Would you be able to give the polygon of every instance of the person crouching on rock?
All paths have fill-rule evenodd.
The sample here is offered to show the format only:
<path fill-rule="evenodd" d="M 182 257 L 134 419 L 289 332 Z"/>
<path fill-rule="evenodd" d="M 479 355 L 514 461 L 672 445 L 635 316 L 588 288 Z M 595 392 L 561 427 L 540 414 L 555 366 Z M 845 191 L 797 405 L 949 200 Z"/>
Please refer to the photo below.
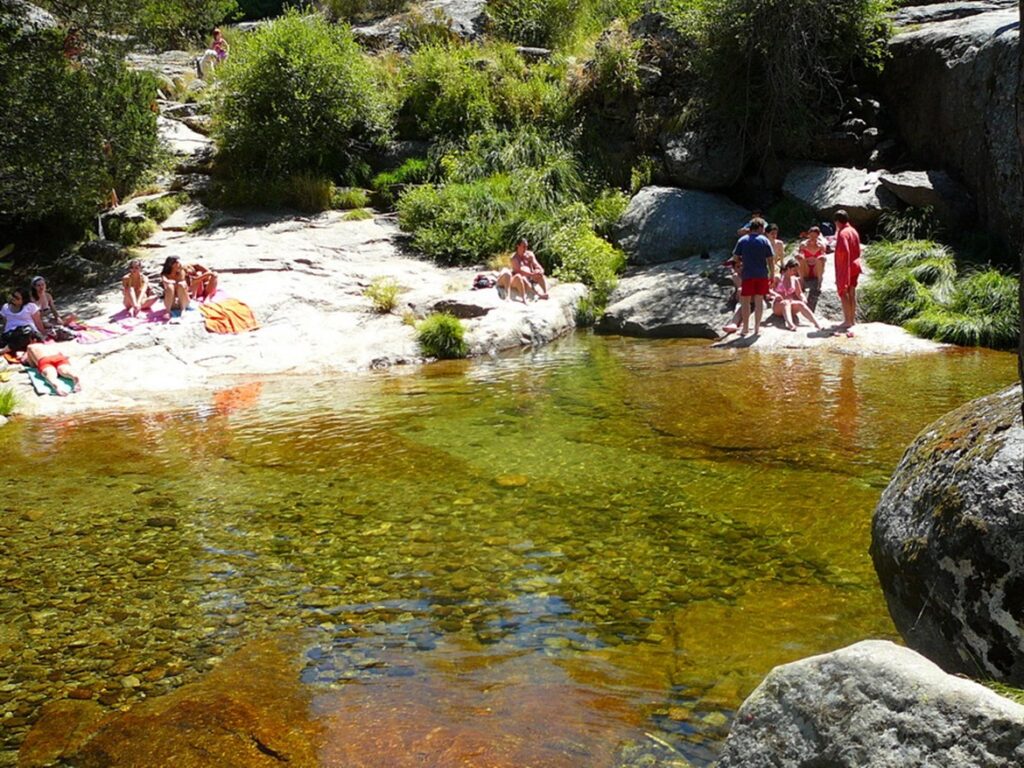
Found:
<path fill-rule="evenodd" d="M 24 357 L 24 363 L 36 368 L 59 396 L 67 396 L 67 392 L 63 391 L 60 385 L 59 376 L 71 379 L 73 392 L 81 392 L 81 386 L 79 378 L 71 366 L 69 359 L 62 352 L 54 350 L 55 344 L 32 343 L 27 346 Z"/>
<path fill-rule="evenodd" d="M 528 249 L 529 244 L 526 238 L 520 238 L 516 244 L 514 253 L 511 260 L 511 269 L 503 269 L 498 277 L 497 287 L 500 295 L 511 297 L 516 293 L 520 293 L 521 299 L 525 304 L 528 294 L 541 299 L 549 299 L 547 283 L 543 268 L 532 251 Z"/>
<path fill-rule="evenodd" d="M 139 315 L 142 310 L 148 310 L 155 303 L 157 296 L 150 296 L 150 285 L 148 279 L 142 270 L 142 265 L 140 259 L 133 259 L 129 264 L 129 271 L 122 279 L 124 307 L 128 310 L 129 315 L 135 317 Z"/>
<path fill-rule="evenodd" d="M 200 263 L 193 263 L 184 266 L 190 296 L 197 301 L 209 301 L 217 291 L 218 274 Z"/>
<path fill-rule="evenodd" d="M 163 300 L 169 318 L 173 317 L 175 312 L 181 313 L 189 309 L 190 299 L 189 287 L 185 270 L 178 256 L 168 256 L 164 263 L 161 273 L 161 281 L 163 288 Z"/>

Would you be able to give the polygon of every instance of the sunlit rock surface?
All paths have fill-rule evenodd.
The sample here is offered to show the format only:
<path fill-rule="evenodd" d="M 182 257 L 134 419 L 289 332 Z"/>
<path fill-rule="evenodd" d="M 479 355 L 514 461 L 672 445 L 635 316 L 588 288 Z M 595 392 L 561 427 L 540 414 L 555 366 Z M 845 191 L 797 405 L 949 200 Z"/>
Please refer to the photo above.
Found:
<path fill-rule="evenodd" d="M 893 619 L 908 644 L 949 671 L 1024 686 L 1024 438 L 1021 416 L 1021 389 L 1019 385 L 961 407 L 929 426 L 907 451 L 876 508 L 873 524 L 871 552 Z"/>
<path fill-rule="evenodd" d="M 956 766 L 960 768 L 1010 768 L 1024 764 L 1024 708 L 974 682 L 950 676 L 917 653 L 885 641 L 864 641 L 837 651 L 777 667 L 740 707 L 718 768 L 864 768 L 905 768 L 909 766 Z"/>

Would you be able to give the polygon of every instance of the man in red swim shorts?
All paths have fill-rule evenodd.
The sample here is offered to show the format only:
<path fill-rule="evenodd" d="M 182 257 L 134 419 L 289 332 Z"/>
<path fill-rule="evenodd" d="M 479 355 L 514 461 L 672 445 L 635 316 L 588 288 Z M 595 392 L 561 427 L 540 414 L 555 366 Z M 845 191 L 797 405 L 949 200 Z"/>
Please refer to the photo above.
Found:
<path fill-rule="evenodd" d="M 844 317 L 843 323 L 838 330 L 843 331 L 849 336 L 856 321 L 856 289 L 859 276 L 862 271 L 860 238 L 856 229 L 850 224 L 846 210 L 838 210 L 834 216 L 837 230 L 835 253 L 835 270 L 837 291 L 841 300 Z"/>
<path fill-rule="evenodd" d="M 747 225 L 748 233 L 739 239 L 732 254 L 742 260 L 740 297 L 742 316 L 742 328 L 739 336 L 744 336 L 748 333 L 752 302 L 754 305 L 754 335 L 759 335 L 765 297 L 769 294 L 770 270 L 774 255 L 772 245 L 764 234 L 766 223 L 763 219 L 756 217 Z"/>

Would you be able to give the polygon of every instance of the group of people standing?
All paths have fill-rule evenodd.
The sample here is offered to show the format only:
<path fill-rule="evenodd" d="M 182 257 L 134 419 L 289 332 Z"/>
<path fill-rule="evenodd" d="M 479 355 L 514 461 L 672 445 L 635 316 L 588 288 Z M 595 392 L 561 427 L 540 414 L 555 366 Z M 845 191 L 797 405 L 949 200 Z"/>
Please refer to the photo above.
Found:
<path fill-rule="evenodd" d="M 732 320 L 723 330 L 745 336 L 750 332 L 750 319 L 753 314 L 755 336 L 759 334 L 765 305 L 770 302 L 773 315 L 782 317 L 787 330 L 795 331 L 802 316 L 820 330 L 821 326 L 803 293 L 811 283 L 820 290 L 830 244 L 822 235 L 820 226 L 811 227 L 799 247 L 797 257 L 786 257 L 782 241 L 778 239 L 778 225 L 768 223 L 756 212 L 750 222 L 742 228 L 731 258 L 725 263 L 732 268 L 734 281 L 739 293 L 739 305 Z M 843 308 L 843 322 L 832 329 L 834 333 L 852 337 L 857 312 L 856 287 L 862 270 L 860 238 L 846 211 L 838 210 L 834 217 L 836 230 L 833 256 L 837 291 Z"/>

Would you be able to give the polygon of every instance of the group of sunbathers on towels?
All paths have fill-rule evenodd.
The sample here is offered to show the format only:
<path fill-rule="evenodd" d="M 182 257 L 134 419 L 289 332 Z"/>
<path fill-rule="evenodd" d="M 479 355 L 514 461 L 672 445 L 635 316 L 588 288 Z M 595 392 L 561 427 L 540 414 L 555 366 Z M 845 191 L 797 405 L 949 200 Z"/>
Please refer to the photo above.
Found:
<path fill-rule="evenodd" d="M 77 392 L 81 389 L 80 380 L 65 354 L 52 346 L 52 342 L 71 340 L 75 334 L 67 327 L 76 321 L 75 315 L 59 313 L 43 276 L 33 277 L 27 288 L 15 288 L 0 309 L 3 325 L 0 351 L 16 356 L 24 365 L 35 367 L 56 393 L 62 396 L 67 394 L 59 384 L 59 376 L 72 381 L 72 391 Z M 171 256 L 165 260 L 160 277 L 164 307 L 168 319 L 179 317 L 183 312 L 193 309 L 192 302 L 212 299 L 217 290 L 218 274 L 201 264 L 183 264 L 179 257 Z M 139 259 L 130 261 L 129 271 L 122 279 L 123 305 L 129 316 L 136 317 L 149 310 L 161 296 L 152 288 Z"/>

